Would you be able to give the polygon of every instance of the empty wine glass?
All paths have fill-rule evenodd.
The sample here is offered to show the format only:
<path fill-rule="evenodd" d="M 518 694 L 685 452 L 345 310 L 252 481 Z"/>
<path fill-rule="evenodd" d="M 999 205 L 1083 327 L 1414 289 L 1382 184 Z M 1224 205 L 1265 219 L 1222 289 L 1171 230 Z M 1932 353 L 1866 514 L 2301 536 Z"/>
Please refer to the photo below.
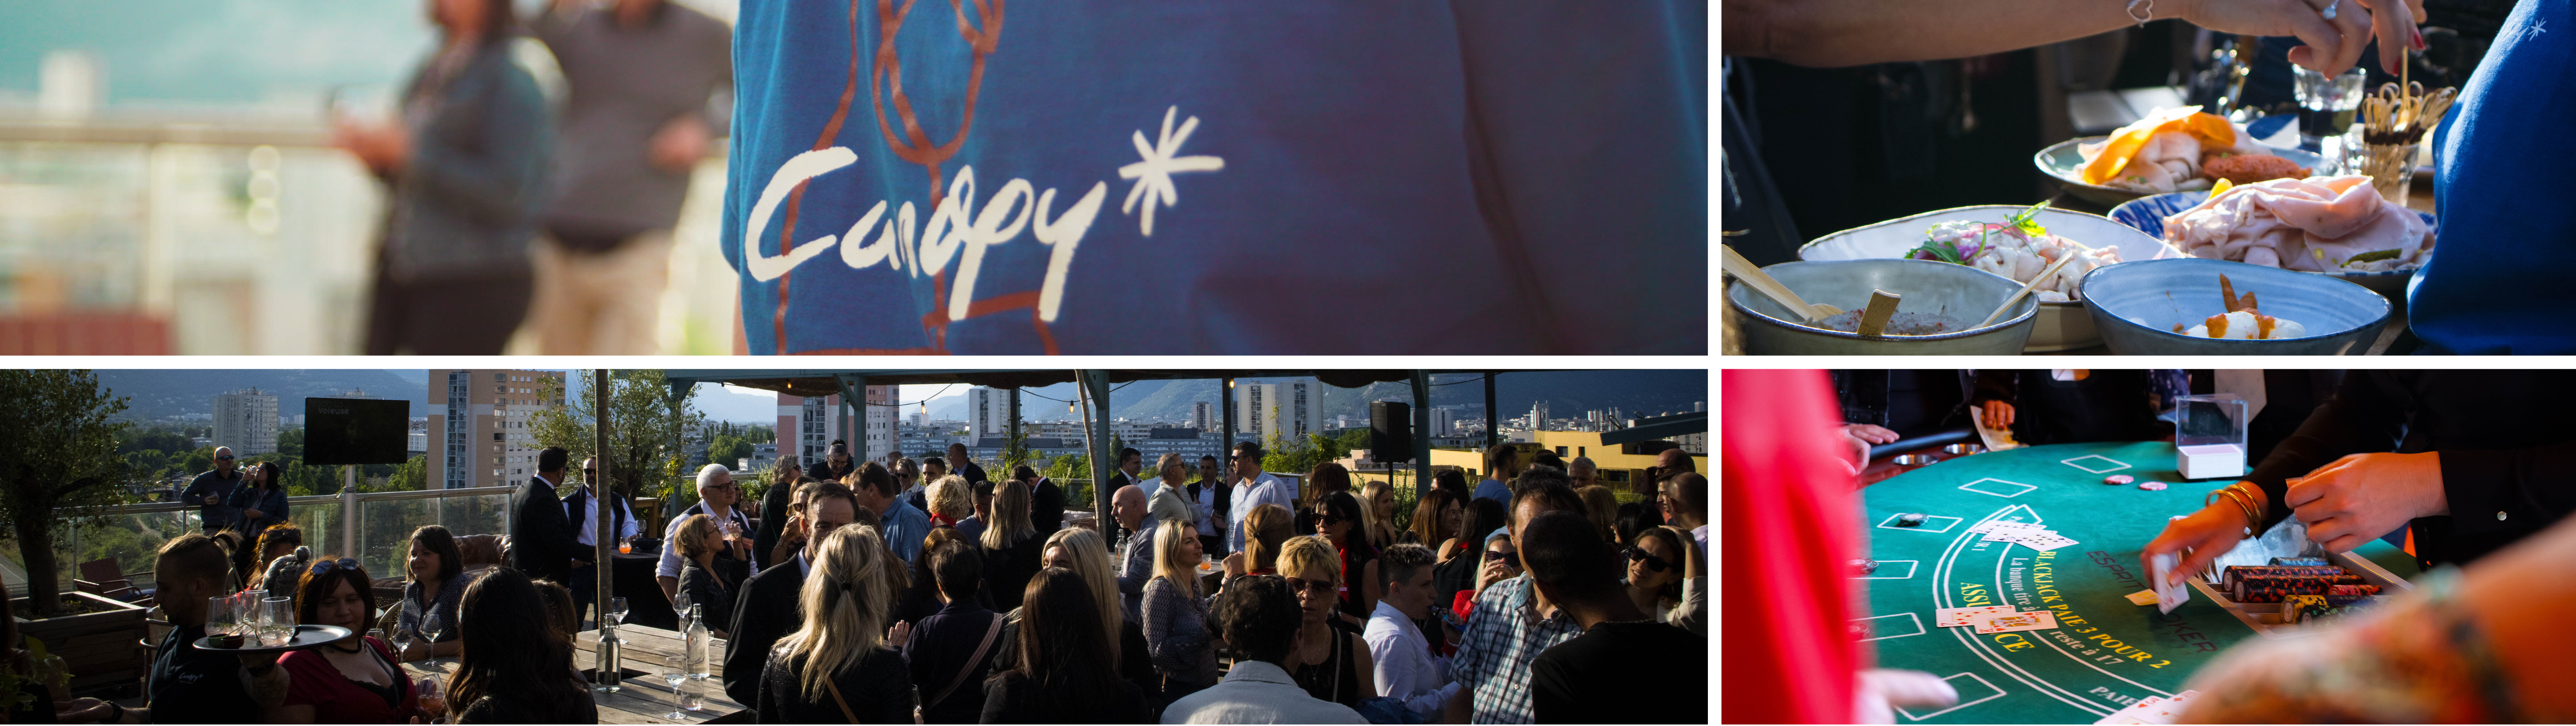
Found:
<path fill-rule="evenodd" d="M 206 623 L 206 632 L 209 636 L 220 637 L 231 635 L 235 633 L 236 614 L 235 601 L 229 596 L 214 596 L 208 598 L 208 613 Z"/>
<path fill-rule="evenodd" d="M 286 645 L 292 638 L 296 630 L 296 624 L 293 598 L 284 597 L 262 599 L 263 622 L 268 628 L 262 643 L 272 647 Z"/>
<path fill-rule="evenodd" d="M 439 616 L 433 612 L 423 616 L 420 622 L 419 632 L 422 637 L 426 638 L 430 646 L 429 667 L 435 669 L 439 666 L 440 662 L 434 650 L 441 634 L 445 633 L 445 624 Z"/>
<path fill-rule="evenodd" d="M 662 659 L 663 667 L 660 677 L 673 691 L 676 697 L 681 693 L 684 686 L 689 680 L 685 659 L 680 656 L 669 656 Z M 685 720 L 685 714 L 676 708 L 672 712 L 663 715 L 662 718 L 676 721 Z"/>
<path fill-rule="evenodd" d="M 681 707 L 692 713 L 698 712 L 704 708 L 704 692 L 706 688 L 703 682 L 693 680 L 683 684 L 680 688 L 679 703 Z"/>
<path fill-rule="evenodd" d="M 612 626 L 622 624 L 624 618 L 629 612 L 629 606 L 628 599 L 624 597 L 612 597 L 606 612 L 609 618 L 609 622 Z"/>

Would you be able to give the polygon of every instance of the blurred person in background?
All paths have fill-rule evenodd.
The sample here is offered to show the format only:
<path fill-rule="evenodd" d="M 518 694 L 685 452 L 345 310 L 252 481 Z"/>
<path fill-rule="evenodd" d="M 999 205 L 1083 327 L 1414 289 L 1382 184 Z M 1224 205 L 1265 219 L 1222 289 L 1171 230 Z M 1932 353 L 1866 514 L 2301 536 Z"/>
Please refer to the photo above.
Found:
<path fill-rule="evenodd" d="M 552 0 L 529 24 L 557 61 L 568 91 L 555 130 L 560 159 L 555 196 L 541 218 L 542 231 L 533 253 L 539 286 L 530 314 L 545 355 L 644 355 L 655 351 L 658 299 L 667 284 L 671 239 L 694 168 L 726 129 L 730 103 L 730 26 L 688 7 L 665 0 L 618 0 L 604 4 L 579 0 Z"/>
<path fill-rule="evenodd" d="M 1526 460 L 1520 456 L 1518 449 L 1510 444 L 1498 444 L 1491 447 L 1485 452 L 1486 478 L 1478 483 L 1474 490 L 1474 497 L 1482 499 L 1489 499 L 1506 504 L 1511 497 L 1511 489 L 1504 483 L 1515 477 Z"/>
<path fill-rule="evenodd" d="M 1620 553 L 1627 562 L 1624 581 L 1627 596 L 1640 611 L 1654 615 L 1654 621 L 1683 628 L 1705 637 L 1706 597 L 1703 559 L 1686 534 L 1673 527 L 1654 527 L 1637 534 Z"/>
<path fill-rule="evenodd" d="M 390 187 L 368 318 L 365 354 L 491 355 L 500 353 L 525 316 L 534 287 L 528 253 L 549 188 L 551 111 L 533 76 L 513 59 L 509 45 L 517 24 L 509 0 L 429 0 L 429 14 L 442 33 L 439 47 L 404 88 L 396 121 L 379 125 L 335 117 L 334 145 L 347 150 Z"/>
<path fill-rule="evenodd" d="M 1294 584 L 1276 575 L 1257 575 L 1231 580 L 1216 599 L 1212 614 L 1213 623 L 1236 660 L 1218 684 L 1173 701 L 1163 712 L 1161 724 L 1344 723 L 1368 723 L 1354 709 L 1312 696 L 1290 676 L 1303 629 L 1302 606 Z"/>
<path fill-rule="evenodd" d="M 1408 526 L 1409 540 L 1426 548 L 1441 547 L 1457 536 L 1464 523 L 1466 507 L 1450 490 L 1435 487 L 1421 492 Z M 1435 552 L 1435 559 L 1445 561 L 1452 552 Z"/>
<path fill-rule="evenodd" d="M 1432 609 L 1439 607 L 1432 583 L 1433 556 L 1429 548 L 1408 542 L 1388 549 L 1380 559 L 1381 587 L 1385 594 L 1373 612 L 1363 633 L 1374 663 L 1373 678 L 1379 693 L 1401 700 L 1405 708 L 1426 720 L 1441 718 L 1444 704 L 1462 687 L 1448 675 L 1448 659 L 1439 655 L 1435 644 L 1455 636 L 1446 628 L 1426 631 L 1417 624 L 1431 618 Z"/>
<path fill-rule="evenodd" d="M 737 703 L 749 706 L 757 703 L 762 673 L 774 644 L 804 623 L 800 598 L 824 538 L 859 519 L 856 495 L 842 484 L 826 481 L 804 483 L 798 496 L 807 503 L 798 521 L 807 530 L 805 547 L 795 556 L 761 571 L 746 581 L 737 594 L 733 625 L 729 631 L 723 661 L 725 693 Z"/>

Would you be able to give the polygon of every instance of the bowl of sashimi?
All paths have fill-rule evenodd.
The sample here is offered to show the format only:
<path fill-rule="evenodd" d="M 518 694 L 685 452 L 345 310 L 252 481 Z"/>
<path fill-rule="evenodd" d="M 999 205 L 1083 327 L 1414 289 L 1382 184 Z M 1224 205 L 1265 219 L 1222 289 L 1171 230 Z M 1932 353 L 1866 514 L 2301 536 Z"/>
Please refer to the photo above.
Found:
<path fill-rule="evenodd" d="M 2149 195 L 2210 190 L 2222 179 L 2243 183 L 2283 177 L 2304 177 L 2325 163 L 2321 156 L 2299 149 L 2275 147 L 2259 143 L 2246 128 L 2192 107 L 2156 110 L 2107 136 L 2071 139 L 2042 149 L 2033 156 L 2034 165 L 2074 196 L 2100 204 L 2115 205 Z"/>
<path fill-rule="evenodd" d="M 2092 347 L 2103 342 L 2086 308 L 2081 286 L 2084 275 L 2100 267 L 2131 261 L 2184 257 L 2181 251 L 2148 234 L 2099 215 L 2055 209 L 2044 203 L 2036 206 L 1982 205 L 1932 211 L 1826 235 L 1799 248 L 1800 260 L 1811 261 L 1900 258 L 1929 260 L 1965 265 L 2027 284 L 2038 281 L 2030 294 L 2040 302 L 2037 318 L 2025 351 L 2046 352 Z"/>
<path fill-rule="evenodd" d="M 2382 198 L 2365 175 L 2277 179 L 2227 187 L 2216 192 L 2181 192 L 2140 198 L 2112 208 L 2107 216 L 2197 257 L 2234 261 L 2333 277 L 2364 286 L 2382 295 L 2393 305 L 2403 306 L 2406 285 L 2433 253 L 2437 221 L 2432 214 L 2404 207 Z"/>

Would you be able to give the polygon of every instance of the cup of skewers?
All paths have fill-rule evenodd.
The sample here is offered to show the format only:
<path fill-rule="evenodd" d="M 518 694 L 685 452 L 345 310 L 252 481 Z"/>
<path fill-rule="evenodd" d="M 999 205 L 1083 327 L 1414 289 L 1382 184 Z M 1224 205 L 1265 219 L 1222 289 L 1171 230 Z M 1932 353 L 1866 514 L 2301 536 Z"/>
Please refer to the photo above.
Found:
<path fill-rule="evenodd" d="M 2374 189 L 2384 198 L 2403 206 L 2407 201 L 2416 156 L 2425 135 L 2442 117 L 2455 98 L 2456 89 L 2446 87 L 2427 93 L 2420 82 L 2402 86 L 2389 82 L 2363 101 L 2361 121 L 2350 133 L 2359 135 L 2359 144 L 2347 143 L 2346 173 L 2360 173 L 2371 177 Z"/>

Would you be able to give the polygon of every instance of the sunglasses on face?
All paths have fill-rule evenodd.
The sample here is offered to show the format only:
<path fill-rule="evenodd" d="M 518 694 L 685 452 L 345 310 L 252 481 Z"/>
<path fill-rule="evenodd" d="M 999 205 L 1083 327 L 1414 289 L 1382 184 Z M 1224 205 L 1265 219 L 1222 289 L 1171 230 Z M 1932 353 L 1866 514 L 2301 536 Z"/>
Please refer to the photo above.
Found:
<path fill-rule="evenodd" d="M 1331 595 L 1336 587 L 1331 581 L 1319 580 L 1306 580 L 1295 577 L 1286 577 L 1285 581 L 1293 592 L 1308 593 L 1319 595 Z"/>
<path fill-rule="evenodd" d="M 1649 570 L 1657 572 L 1668 571 L 1676 566 L 1662 558 L 1650 554 L 1638 547 L 1631 546 L 1623 549 L 1622 553 L 1628 560 L 1644 563 Z"/>
<path fill-rule="evenodd" d="M 319 575 L 335 569 L 344 569 L 355 570 L 359 568 L 359 563 L 351 558 L 342 558 L 335 560 L 325 560 L 314 563 L 308 570 L 308 574 Z"/>
<path fill-rule="evenodd" d="M 1315 521 L 1320 524 L 1325 525 L 1332 525 L 1342 523 L 1345 519 L 1328 512 L 1319 512 L 1314 512 Z"/>
<path fill-rule="evenodd" d="M 231 461 L 235 460 L 235 457 L 230 455 L 221 456 L 215 457 L 216 460 L 221 461 Z"/>
<path fill-rule="evenodd" d="M 1522 567 L 1518 553 L 1489 550 L 1484 553 L 1485 561 L 1490 562 L 1499 560 L 1516 569 Z"/>

